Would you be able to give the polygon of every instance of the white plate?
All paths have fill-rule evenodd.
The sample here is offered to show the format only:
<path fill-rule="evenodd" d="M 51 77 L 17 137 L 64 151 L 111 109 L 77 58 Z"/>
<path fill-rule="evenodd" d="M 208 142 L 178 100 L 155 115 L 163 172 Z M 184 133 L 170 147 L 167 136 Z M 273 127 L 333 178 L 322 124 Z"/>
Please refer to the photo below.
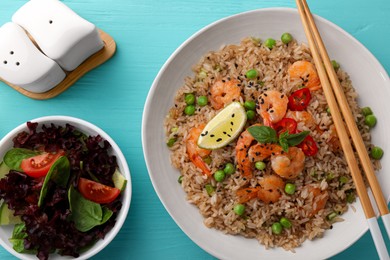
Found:
<path fill-rule="evenodd" d="M 116 156 L 119 170 L 124 176 L 127 181 L 126 187 L 122 194 L 122 207 L 117 216 L 115 226 L 106 234 L 104 239 L 99 240 L 88 250 L 80 254 L 78 260 L 88 259 L 95 255 L 108 245 L 114 238 L 120 230 L 127 216 L 131 201 L 132 187 L 130 171 L 125 158 L 119 147 L 110 136 L 98 127 L 86 121 L 77 118 L 66 116 L 47 116 L 31 120 L 31 122 L 37 122 L 41 125 L 44 124 L 49 125 L 51 124 L 63 126 L 68 123 L 74 126 L 78 130 L 85 134 L 94 136 L 99 135 L 110 143 L 111 147 L 109 153 Z M 12 245 L 8 240 L 12 235 L 13 225 L 0 227 L 0 244 L 8 251 L 19 259 L 30 260 L 39 259 L 33 254 L 21 254 L 12 249 Z M 26 123 L 23 123 L 7 134 L 0 142 L 0 158 L 4 157 L 5 153 L 13 147 L 12 139 L 19 133 L 23 131 L 28 131 Z M 50 254 L 48 259 L 76 259 L 68 256 L 61 256 L 57 254 Z"/>
<path fill-rule="evenodd" d="M 171 216 L 186 234 L 197 244 L 215 257 L 223 259 L 253 259 L 257 258 L 270 259 L 324 259 L 336 254 L 347 248 L 362 236 L 368 229 L 362 209 L 359 202 L 353 204 L 357 211 L 350 210 L 344 215 L 345 221 L 334 225 L 334 229 L 326 231 L 323 238 L 305 242 L 302 246 L 296 249 L 296 253 L 291 253 L 279 248 L 267 250 L 254 239 L 246 239 L 240 236 L 226 235 L 219 231 L 205 227 L 203 223 L 203 219 L 197 208 L 186 201 L 186 195 L 177 181 L 180 172 L 170 165 L 169 152 L 165 144 L 165 134 L 163 130 L 163 121 L 173 103 L 173 98 L 176 92 L 183 84 L 185 76 L 193 75 L 190 69 L 203 55 L 212 50 L 218 50 L 222 45 L 239 43 L 242 38 L 249 36 L 261 37 L 263 40 L 269 37 L 277 39 L 285 32 L 289 32 L 300 42 L 307 42 L 298 13 L 295 9 L 285 8 L 273 8 L 252 11 L 232 16 L 216 22 L 199 31 L 185 42 L 175 51 L 162 68 L 156 78 L 150 90 L 144 109 L 142 131 L 143 148 L 146 162 L 153 185 L 160 199 Z M 378 124 L 372 131 L 373 143 L 381 146 L 386 151 L 381 161 L 383 169 L 377 174 L 388 202 L 390 198 L 390 177 L 388 173 L 390 169 L 390 141 L 387 130 L 390 126 L 390 113 L 386 113 L 387 102 L 390 98 L 390 84 L 389 77 L 384 69 L 370 52 L 354 38 L 337 26 L 326 20 L 317 16 L 315 19 L 331 57 L 339 62 L 344 70 L 348 72 L 355 88 L 360 95 L 359 102 L 360 106 L 370 106 L 373 110 L 378 119 Z"/>

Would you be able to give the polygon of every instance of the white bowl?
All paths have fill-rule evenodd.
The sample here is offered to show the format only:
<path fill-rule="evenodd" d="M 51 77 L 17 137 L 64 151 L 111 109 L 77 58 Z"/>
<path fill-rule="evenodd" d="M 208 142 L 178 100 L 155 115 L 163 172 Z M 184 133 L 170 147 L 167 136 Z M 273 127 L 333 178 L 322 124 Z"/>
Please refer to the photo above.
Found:
<path fill-rule="evenodd" d="M 127 216 L 130 205 L 132 191 L 130 171 L 125 158 L 118 146 L 110 136 L 98 127 L 86 121 L 77 118 L 66 116 L 48 116 L 29 120 L 32 122 L 36 122 L 40 125 L 45 124 L 51 124 L 64 126 L 67 123 L 72 125 L 77 129 L 85 134 L 94 136 L 99 135 L 110 143 L 111 147 L 109 153 L 116 156 L 119 170 L 123 174 L 127 181 L 126 189 L 123 191 L 122 198 L 122 207 L 117 216 L 115 226 L 106 234 L 105 238 L 98 241 L 90 249 L 85 252 L 81 253 L 78 259 L 88 259 L 95 255 L 108 245 L 115 237 L 121 228 Z M 20 254 L 13 250 L 12 245 L 8 240 L 12 236 L 13 225 L 0 227 L 0 244 L 8 251 L 19 259 L 24 259 L 28 260 L 33 259 L 37 259 L 36 255 L 28 254 Z M 13 147 L 13 143 L 12 139 L 19 133 L 23 131 L 29 131 L 25 122 L 14 129 L 3 138 L 0 142 L 0 158 L 3 158 L 6 152 Z M 56 254 L 51 254 L 49 259 L 73 259 L 73 257 L 63 256 Z"/>
<path fill-rule="evenodd" d="M 144 154 L 150 177 L 157 194 L 171 216 L 184 232 L 197 244 L 211 254 L 220 259 L 324 259 L 336 254 L 347 248 L 366 232 L 368 228 L 359 200 L 353 204 L 357 211 L 350 209 L 347 213 L 343 214 L 344 222 L 335 224 L 332 230 L 327 230 L 322 238 L 311 241 L 307 240 L 294 253 L 278 248 L 267 250 L 254 239 L 246 239 L 241 236 L 226 235 L 219 231 L 205 227 L 203 223 L 203 218 L 195 206 L 186 201 L 186 195 L 177 181 L 180 172 L 170 165 L 170 153 L 165 144 L 165 134 L 163 128 L 163 122 L 171 106 L 176 92 L 184 83 L 185 77 L 193 75 L 191 68 L 209 51 L 217 50 L 225 44 L 237 44 L 245 37 L 251 36 L 258 37 L 264 40 L 270 37 L 277 39 L 285 32 L 290 32 L 300 43 L 307 42 L 297 10 L 289 8 L 268 8 L 243 13 L 220 20 L 204 28 L 192 36 L 175 51 L 160 70 L 149 92 L 144 109 L 142 131 L 142 138 Z M 388 138 L 388 130 L 390 126 L 390 115 L 388 111 L 390 96 L 390 81 L 386 72 L 377 60 L 363 45 L 342 29 L 334 24 L 316 15 L 315 19 L 331 58 L 337 60 L 345 71 L 349 74 L 353 84 L 360 96 L 358 101 L 361 107 L 370 106 L 378 119 L 378 123 L 372 131 L 372 143 L 382 147 L 385 153 L 381 161 L 383 168 L 377 174 L 386 199 L 390 201 L 390 176 L 388 172 L 390 168 L 390 138 Z"/>

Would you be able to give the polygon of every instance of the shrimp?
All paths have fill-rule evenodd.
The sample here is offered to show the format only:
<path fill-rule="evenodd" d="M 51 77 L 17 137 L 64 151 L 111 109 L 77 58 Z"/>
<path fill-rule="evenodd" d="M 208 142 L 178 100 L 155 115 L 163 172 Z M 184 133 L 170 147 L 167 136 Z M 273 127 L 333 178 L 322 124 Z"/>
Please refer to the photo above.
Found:
<path fill-rule="evenodd" d="M 281 146 L 274 144 L 267 143 L 265 144 L 257 143 L 249 148 L 248 153 L 249 161 L 253 162 L 262 161 L 269 157 L 273 155 L 279 154 L 282 150 Z"/>
<path fill-rule="evenodd" d="M 243 131 L 238 139 L 236 147 L 235 146 L 236 156 L 237 170 L 245 177 L 251 177 L 252 175 L 252 164 L 248 157 L 248 151 L 251 146 L 253 141 L 255 141 L 255 140 L 248 130 Z"/>
<path fill-rule="evenodd" d="M 211 96 L 210 101 L 213 108 L 217 110 L 222 108 L 226 105 L 232 102 L 232 101 L 239 100 L 241 93 L 241 89 L 238 85 L 239 81 L 235 80 L 231 80 L 227 81 L 223 80 L 218 80 L 211 86 L 210 91 Z"/>
<path fill-rule="evenodd" d="M 254 142 L 256 142 L 253 136 L 249 132 L 248 130 L 243 131 L 240 136 L 235 147 L 236 155 L 237 170 L 245 177 L 248 178 L 252 177 L 253 166 L 253 162 L 263 160 L 271 155 L 273 149 L 277 148 L 270 148 L 275 145 L 266 144 L 262 145 L 258 144 L 253 145 Z M 252 126 L 261 126 L 261 124 L 255 124 Z M 261 160 L 260 154 L 260 152 L 262 156 L 266 156 Z M 255 148 L 252 152 L 252 144 Z"/>
<path fill-rule="evenodd" d="M 317 90 L 321 88 L 321 83 L 314 65 L 310 62 L 306 61 L 296 61 L 289 67 L 288 72 L 289 75 L 291 80 L 295 80 L 300 79 L 304 82 L 301 84 L 307 87 L 312 91 L 313 91 Z"/>
<path fill-rule="evenodd" d="M 314 118 L 310 112 L 306 111 L 293 111 L 289 110 L 288 112 L 287 110 L 286 116 L 287 118 L 291 118 L 298 122 L 301 122 L 310 129 L 312 130 L 316 128 L 317 126 L 316 122 Z"/>
<path fill-rule="evenodd" d="M 277 202 L 282 195 L 283 190 L 285 185 L 284 181 L 279 177 L 275 175 L 270 175 L 265 177 L 259 181 L 259 186 L 252 188 L 245 188 L 237 190 L 236 194 L 239 203 L 244 203 L 252 199 L 256 198 L 262 201 L 267 204 Z"/>
<path fill-rule="evenodd" d="M 276 155 L 271 155 L 271 167 L 275 173 L 282 177 L 286 179 L 293 179 L 297 177 L 302 171 L 304 167 L 305 160 L 305 156 L 301 149 L 296 147 L 290 147 L 287 153 L 284 152 Z"/>
<path fill-rule="evenodd" d="M 323 191 L 319 188 L 311 186 L 310 188 L 309 186 L 309 194 L 312 194 L 313 197 L 312 198 L 313 204 L 312 211 L 310 211 L 309 216 L 313 216 L 318 213 L 321 209 L 324 209 L 326 204 L 329 197 L 328 191 L 324 190 Z"/>
<path fill-rule="evenodd" d="M 264 177 L 261 181 L 260 179 L 259 183 L 261 188 L 258 193 L 258 198 L 264 202 L 268 204 L 272 202 L 273 203 L 279 200 L 283 193 L 281 192 L 284 190 L 285 184 L 283 180 L 279 177 L 275 175 L 272 175 Z"/>
<path fill-rule="evenodd" d="M 275 90 L 270 90 L 261 94 L 258 99 L 258 104 L 257 113 L 260 114 L 264 121 L 264 124 L 269 126 L 281 120 L 285 116 L 287 109 L 288 103 L 288 99 L 286 95 L 279 92 Z"/>
<path fill-rule="evenodd" d="M 208 156 L 211 152 L 211 150 L 203 149 L 199 147 L 198 148 L 197 141 L 205 125 L 200 125 L 199 127 L 195 127 L 190 130 L 186 141 L 186 147 L 187 153 L 192 163 L 200 169 L 202 170 L 202 172 L 208 176 L 211 176 L 211 172 L 208 166 L 203 160 L 202 158 Z"/>

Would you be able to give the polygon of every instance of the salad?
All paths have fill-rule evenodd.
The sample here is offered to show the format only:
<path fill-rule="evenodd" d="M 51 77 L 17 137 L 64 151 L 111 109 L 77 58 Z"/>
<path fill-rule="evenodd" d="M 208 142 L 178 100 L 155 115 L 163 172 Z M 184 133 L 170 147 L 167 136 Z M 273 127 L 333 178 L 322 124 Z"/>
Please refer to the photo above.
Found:
<path fill-rule="evenodd" d="M 9 239 L 15 252 L 35 254 L 40 259 L 48 259 L 51 252 L 76 257 L 82 252 L 89 249 L 97 241 L 104 238 L 115 224 L 117 215 L 122 206 L 121 193 L 124 189 L 127 181 L 119 171 L 116 158 L 108 153 L 110 144 L 100 136 L 87 136 L 68 123 L 64 126 L 46 125 L 38 127 L 38 123 L 27 122 L 28 131 L 21 132 L 13 139 L 14 147 L 6 152 L 0 165 L 0 198 L 2 202 L 0 209 L 0 225 L 14 225 L 13 234 Z"/>

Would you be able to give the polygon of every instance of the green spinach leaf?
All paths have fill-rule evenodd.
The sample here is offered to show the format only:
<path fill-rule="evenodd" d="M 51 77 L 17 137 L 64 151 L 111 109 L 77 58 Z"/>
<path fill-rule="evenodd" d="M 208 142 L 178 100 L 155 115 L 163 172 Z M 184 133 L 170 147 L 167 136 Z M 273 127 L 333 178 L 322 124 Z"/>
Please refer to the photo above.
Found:
<path fill-rule="evenodd" d="M 49 186 L 49 181 L 51 180 L 57 184 L 58 185 L 64 187 L 67 185 L 70 174 L 70 165 L 69 161 L 66 156 L 62 156 L 56 160 L 50 168 L 49 171 L 46 176 L 41 190 L 40 195 L 38 202 L 38 206 L 40 207 L 42 205 L 43 201 L 46 196 Z"/>
<path fill-rule="evenodd" d="M 102 208 L 99 204 L 86 199 L 72 186 L 71 186 L 68 192 L 68 196 L 70 207 L 71 213 L 70 218 L 75 224 L 75 226 L 79 231 L 84 232 L 88 231 L 94 227 L 100 225 L 104 223 L 112 216 L 113 212 L 105 207 Z"/>
<path fill-rule="evenodd" d="M 278 141 L 276 131 L 270 127 L 266 126 L 252 126 L 248 128 L 248 131 L 258 142 L 263 143 L 274 143 Z"/>
<path fill-rule="evenodd" d="M 29 158 L 37 155 L 41 153 L 27 149 L 21 148 L 13 148 L 6 153 L 4 157 L 4 163 L 12 170 L 21 171 L 23 170 L 19 167 L 23 159 Z"/>

